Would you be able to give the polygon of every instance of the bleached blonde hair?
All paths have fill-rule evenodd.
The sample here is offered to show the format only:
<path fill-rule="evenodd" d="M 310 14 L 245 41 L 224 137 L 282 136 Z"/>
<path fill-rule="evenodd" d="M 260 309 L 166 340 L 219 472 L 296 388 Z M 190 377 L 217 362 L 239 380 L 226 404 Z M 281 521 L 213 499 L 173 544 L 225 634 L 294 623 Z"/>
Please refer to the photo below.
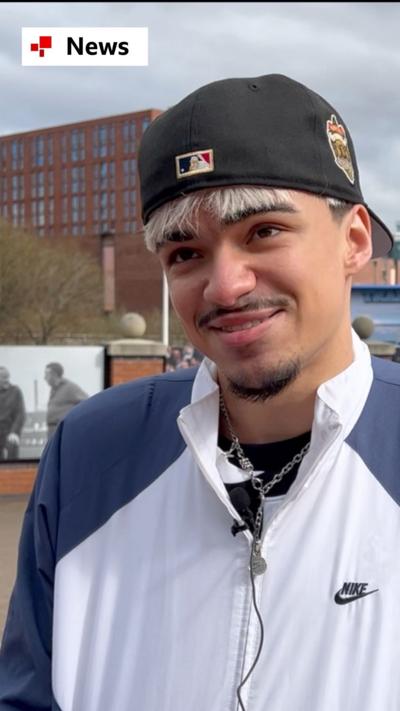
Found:
<path fill-rule="evenodd" d="M 195 191 L 166 203 L 154 211 L 144 228 L 145 242 L 148 249 L 153 252 L 157 252 L 159 248 L 173 232 L 194 232 L 198 231 L 199 214 L 200 210 L 207 212 L 219 222 L 226 223 L 236 215 L 263 209 L 268 210 L 282 202 L 289 203 L 296 191 L 286 189 L 252 186 L 234 186 Z M 351 208 L 350 204 L 332 197 L 323 197 L 335 217 L 339 219 Z"/>

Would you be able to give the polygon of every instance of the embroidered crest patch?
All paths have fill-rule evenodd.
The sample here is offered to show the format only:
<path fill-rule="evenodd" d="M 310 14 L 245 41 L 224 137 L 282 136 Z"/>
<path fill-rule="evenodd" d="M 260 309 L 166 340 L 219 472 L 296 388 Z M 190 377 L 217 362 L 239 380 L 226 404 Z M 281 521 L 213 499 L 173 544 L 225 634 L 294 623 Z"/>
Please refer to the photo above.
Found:
<path fill-rule="evenodd" d="M 192 152 L 176 156 L 175 158 L 176 168 L 176 174 L 178 179 L 191 177 L 193 175 L 214 171 L 214 166 L 213 149 L 206 149 L 208 150 Z"/>
<path fill-rule="evenodd" d="M 345 174 L 349 181 L 354 185 L 354 170 L 347 140 L 346 132 L 343 125 L 339 124 L 335 115 L 332 114 L 330 120 L 327 120 L 326 129 L 330 147 L 337 165 Z"/>

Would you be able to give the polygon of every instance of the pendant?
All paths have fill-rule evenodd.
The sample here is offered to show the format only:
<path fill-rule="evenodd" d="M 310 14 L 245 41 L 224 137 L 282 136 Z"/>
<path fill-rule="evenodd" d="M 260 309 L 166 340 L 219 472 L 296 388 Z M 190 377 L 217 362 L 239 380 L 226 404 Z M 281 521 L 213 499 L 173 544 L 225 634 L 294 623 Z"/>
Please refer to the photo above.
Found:
<path fill-rule="evenodd" d="M 267 564 L 265 560 L 262 556 L 259 550 L 255 550 L 251 558 L 251 570 L 254 575 L 258 576 L 264 574 L 267 568 Z"/>

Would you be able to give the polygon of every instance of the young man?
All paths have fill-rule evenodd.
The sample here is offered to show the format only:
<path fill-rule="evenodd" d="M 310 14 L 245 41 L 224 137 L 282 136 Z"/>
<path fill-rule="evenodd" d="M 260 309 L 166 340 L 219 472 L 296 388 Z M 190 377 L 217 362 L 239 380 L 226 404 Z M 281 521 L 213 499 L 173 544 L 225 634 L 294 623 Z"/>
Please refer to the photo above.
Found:
<path fill-rule="evenodd" d="M 48 363 L 45 369 L 44 379 L 50 387 L 50 393 L 48 403 L 46 418 L 47 422 L 48 438 L 50 438 L 54 433 L 58 424 L 73 407 L 87 398 L 87 394 L 80 386 L 64 377 L 64 367 L 58 362 Z"/>
<path fill-rule="evenodd" d="M 396 667 L 400 645 L 399 595 L 400 489 L 398 481 L 400 378 L 398 366 L 370 359 L 368 350 L 350 330 L 351 278 L 374 256 L 384 255 L 392 245 L 389 231 L 365 203 L 361 193 L 354 151 L 347 128 L 337 111 L 309 89 L 285 77 L 273 75 L 254 79 L 221 80 L 198 90 L 157 119 L 144 135 L 140 158 L 143 212 L 148 246 L 157 251 L 168 278 L 173 304 L 193 345 L 207 356 L 198 371 L 181 371 L 111 389 L 76 407 L 66 418 L 45 453 L 34 497 L 27 513 L 18 574 L 2 650 L 0 709 L 61 709 L 65 711 L 160 711 L 281 711 L 398 710 L 400 686 Z"/>
<path fill-rule="evenodd" d="M 25 404 L 23 394 L 20 388 L 10 382 L 10 374 L 7 368 L 0 365 L 0 460 L 5 459 L 17 459 L 19 455 L 19 450 L 21 434 L 26 417 Z"/>

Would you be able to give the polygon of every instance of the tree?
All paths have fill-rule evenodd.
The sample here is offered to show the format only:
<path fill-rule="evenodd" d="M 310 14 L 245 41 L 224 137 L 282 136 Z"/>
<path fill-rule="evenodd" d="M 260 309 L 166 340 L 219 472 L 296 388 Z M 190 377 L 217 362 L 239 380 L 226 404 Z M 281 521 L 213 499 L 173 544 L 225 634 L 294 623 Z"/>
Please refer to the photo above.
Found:
<path fill-rule="evenodd" d="M 52 245 L 22 230 L 18 230 L 3 221 L 0 225 L 0 335 L 2 340 L 25 341 L 46 345 L 52 338 L 66 333 L 79 332 L 90 318 L 99 318 L 102 314 L 102 303 L 103 293 L 101 269 L 94 259 L 79 249 L 76 245 L 66 246 L 62 244 Z"/>

